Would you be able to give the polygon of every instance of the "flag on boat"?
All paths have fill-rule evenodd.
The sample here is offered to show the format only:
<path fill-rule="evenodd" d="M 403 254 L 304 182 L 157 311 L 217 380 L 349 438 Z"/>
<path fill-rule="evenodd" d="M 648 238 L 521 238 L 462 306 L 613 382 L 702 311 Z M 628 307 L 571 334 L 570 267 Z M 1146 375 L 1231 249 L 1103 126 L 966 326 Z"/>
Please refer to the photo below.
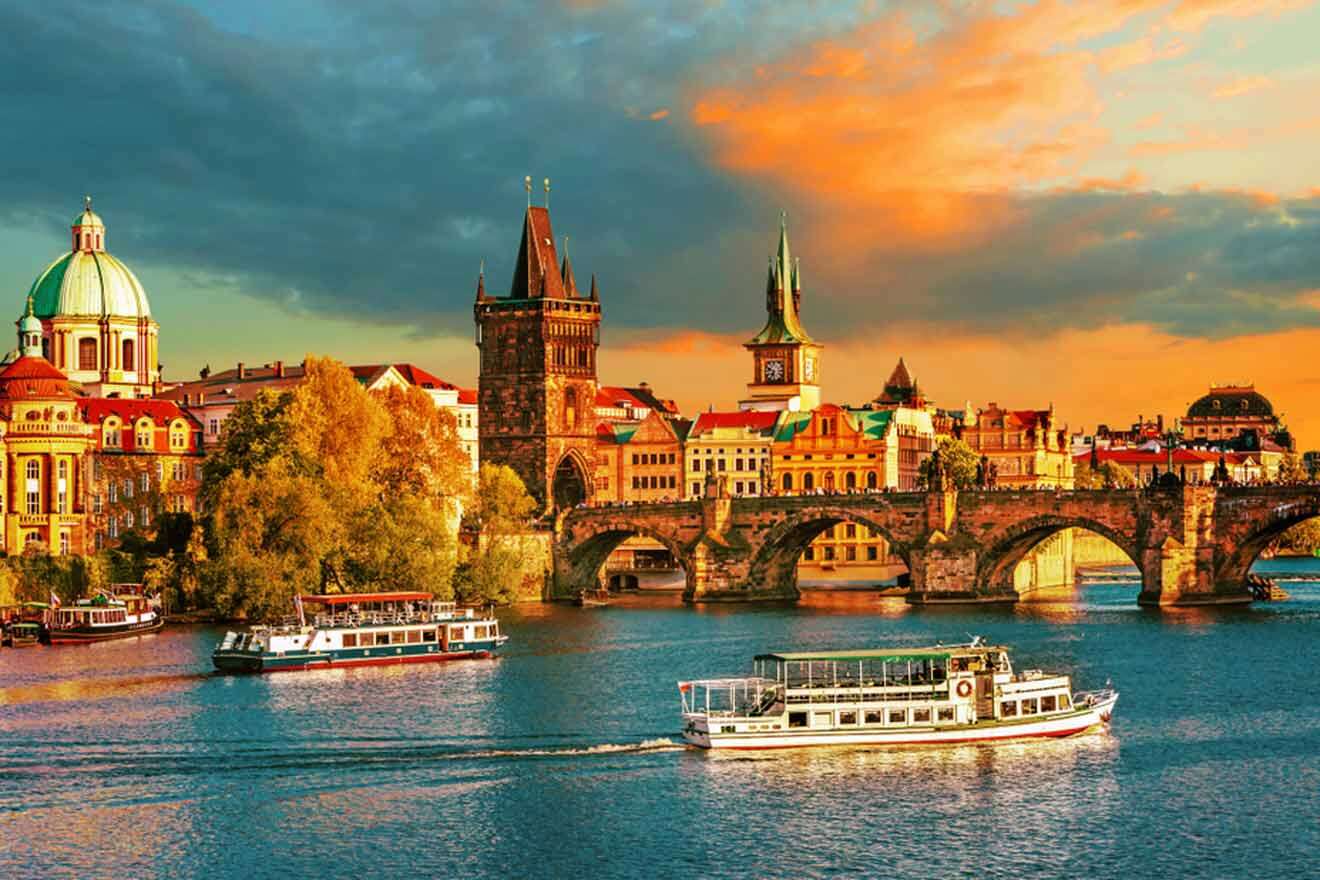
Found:
<path fill-rule="evenodd" d="M 51 590 L 50 594 L 50 604 L 52 608 L 57 609 L 61 606 L 61 602 L 58 596 Z"/>
<path fill-rule="evenodd" d="M 691 690 L 691 684 L 687 682 L 679 683 L 679 691 L 685 693 Z"/>

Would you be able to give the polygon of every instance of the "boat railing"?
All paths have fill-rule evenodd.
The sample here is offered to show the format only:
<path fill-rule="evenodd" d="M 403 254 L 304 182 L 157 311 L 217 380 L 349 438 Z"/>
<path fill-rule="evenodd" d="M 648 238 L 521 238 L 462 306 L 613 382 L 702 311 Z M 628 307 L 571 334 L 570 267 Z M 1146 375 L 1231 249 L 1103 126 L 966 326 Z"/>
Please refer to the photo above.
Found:
<path fill-rule="evenodd" d="M 774 706 L 783 700 L 783 684 L 772 679 L 751 677 L 745 678 L 707 679 L 678 682 L 683 714 L 710 717 L 754 717 L 765 714 Z"/>
<path fill-rule="evenodd" d="M 883 683 L 872 681 L 857 683 L 813 683 L 809 686 L 804 683 L 787 687 L 786 703 L 795 704 L 830 703 L 872 703 L 908 701 L 941 701 L 950 699 L 947 681 L 925 683 L 913 680 L 913 683 Z"/>

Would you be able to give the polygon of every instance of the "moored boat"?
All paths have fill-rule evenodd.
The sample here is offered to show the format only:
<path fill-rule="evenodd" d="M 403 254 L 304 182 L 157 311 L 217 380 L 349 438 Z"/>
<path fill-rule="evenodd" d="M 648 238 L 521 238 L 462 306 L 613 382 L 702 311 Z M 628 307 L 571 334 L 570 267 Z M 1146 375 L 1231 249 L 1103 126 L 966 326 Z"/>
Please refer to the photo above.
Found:
<path fill-rule="evenodd" d="M 1070 676 L 1031 670 L 1014 673 L 1006 646 L 990 646 L 978 638 L 964 645 L 829 652 L 774 653 L 756 656 L 754 676 L 679 682 L 685 741 L 702 749 L 758 749 L 809 746 L 922 746 L 1066 737 L 1107 729 L 1118 694 L 1110 688 L 1090 693 L 1072 691 Z"/>
<path fill-rule="evenodd" d="M 34 621 L 14 621 L 7 625 L 4 637 L 4 642 L 8 647 L 18 648 L 36 646 L 40 640 L 42 629 L 41 623 Z"/>
<path fill-rule="evenodd" d="M 249 673 L 441 661 L 490 656 L 507 641 L 492 613 L 479 613 L 473 608 L 459 608 L 454 602 L 436 601 L 429 593 L 387 592 L 295 596 L 296 618 L 279 625 L 258 625 L 244 632 L 229 631 L 213 652 L 213 663 L 220 672 Z M 319 607 L 309 622 L 305 606 Z"/>
<path fill-rule="evenodd" d="M 92 598 L 80 600 L 70 605 L 60 605 L 54 609 L 49 629 L 49 639 L 52 644 L 94 642 L 147 634 L 160 630 L 164 623 L 157 597 L 146 595 L 140 586 L 135 584 L 118 584 Z"/>

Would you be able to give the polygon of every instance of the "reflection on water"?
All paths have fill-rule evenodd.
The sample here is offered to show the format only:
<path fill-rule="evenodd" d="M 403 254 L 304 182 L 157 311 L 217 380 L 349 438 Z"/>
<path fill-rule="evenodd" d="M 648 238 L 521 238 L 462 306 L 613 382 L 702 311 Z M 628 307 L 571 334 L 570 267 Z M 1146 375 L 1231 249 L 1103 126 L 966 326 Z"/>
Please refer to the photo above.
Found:
<path fill-rule="evenodd" d="M 1082 586 L 1074 595 L 1008 608 L 920 609 L 866 592 L 810 593 L 800 606 L 683 608 L 674 595 L 642 596 L 599 610 L 536 605 L 502 612 L 512 642 L 503 657 L 489 661 L 232 678 L 207 673 L 216 630 L 181 630 L 98 646 L 0 652 L 0 876 L 215 877 L 453 875 L 472 877 L 872 876 L 1304 877 L 1319 843 L 1313 794 L 1320 782 L 1320 707 L 1309 697 L 1320 685 L 1320 582 L 1289 583 L 1293 601 L 1247 608 L 1158 612 L 1136 607 L 1136 582 Z M 1079 688 L 1112 679 L 1122 693 L 1112 733 L 1069 740 L 946 749 L 826 750 L 707 754 L 679 746 L 676 679 L 745 671 L 758 651 L 960 641 L 971 631 L 1015 646 L 1019 665 L 1071 671 Z"/>

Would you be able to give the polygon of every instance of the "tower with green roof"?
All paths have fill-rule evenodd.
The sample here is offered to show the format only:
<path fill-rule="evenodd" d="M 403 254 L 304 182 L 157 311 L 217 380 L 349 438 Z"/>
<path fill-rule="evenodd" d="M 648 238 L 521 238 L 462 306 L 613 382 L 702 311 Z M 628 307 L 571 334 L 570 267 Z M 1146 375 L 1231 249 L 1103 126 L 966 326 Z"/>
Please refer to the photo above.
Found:
<path fill-rule="evenodd" d="M 802 326 L 800 317 L 802 289 L 800 263 L 791 257 L 785 218 L 781 213 L 781 226 L 777 253 L 771 258 L 766 283 L 766 324 L 758 334 L 744 345 L 753 355 L 753 376 L 748 385 L 748 397 L 739 403 L 742 410 L 812 410 L 820 404 L 820 345 L 811 338 Z"/>

